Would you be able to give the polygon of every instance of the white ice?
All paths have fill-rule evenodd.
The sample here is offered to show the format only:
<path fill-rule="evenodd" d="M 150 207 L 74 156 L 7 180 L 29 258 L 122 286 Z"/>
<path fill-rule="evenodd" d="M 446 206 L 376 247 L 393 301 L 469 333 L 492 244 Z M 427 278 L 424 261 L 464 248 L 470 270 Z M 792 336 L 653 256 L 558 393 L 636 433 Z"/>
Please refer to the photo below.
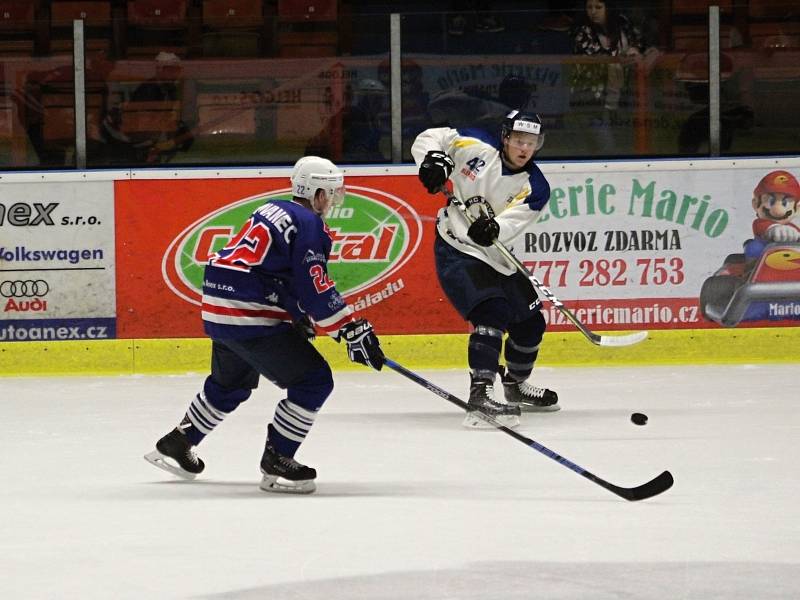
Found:
<path fill-rule="evenodd" d="M 629 503 L 500 431 L 463 431 L 459 409 L 392 371 L 336 373 L 337 386 L 297 458 L 318 469 L 318 493 L 302 497 L 260 492 L 259 462 L 266 426 L 281 392 L 266 382 L 197 449 L 208 466 L 197 482 L 182 482 L 141 459 L 179 421 L 204 375 L 0 379 L 0 599 L 152 599 L 171 598 L 303 600 L 584 599 L 800 599 L 800 409 L 797 404 L 797 365 L 580 369 L 540 368 L 536 382 L 558 390 L 564 408 L 558 413 L 524 415 L 520 431 L 604 479 L 623 486 L 637 486 L 669 468 L 676 485 L 660 497 Z M 467 396 L 464 371 L 420 371 L 423 376 L 460 397 Z M 637 410 L 650 416 L 646 427 L 633 426 L 628 417 Z"/>

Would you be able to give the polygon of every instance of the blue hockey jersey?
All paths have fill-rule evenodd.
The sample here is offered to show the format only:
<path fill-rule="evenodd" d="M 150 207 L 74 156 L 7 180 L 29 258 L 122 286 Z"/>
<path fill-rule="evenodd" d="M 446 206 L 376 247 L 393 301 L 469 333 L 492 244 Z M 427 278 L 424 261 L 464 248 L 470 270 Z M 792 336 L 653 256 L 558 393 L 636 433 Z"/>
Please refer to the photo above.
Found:
<path fill-rule="evenodd" d="M 226 246 L 211 257 L 205 268 L 202 301 L 202 317 L 206 334 L 215 339 L 247 338 L 272 334 L 288 329 L 293 321 L 306 315 L 322 330 L 335 338 L 340 327 L 353 319 L 352 310 L 337 291 L 327 272 L 327 262 L 331 251 L 332 241 L 320 216 L 294 201 L 269 201 L 256 210 Z"/>

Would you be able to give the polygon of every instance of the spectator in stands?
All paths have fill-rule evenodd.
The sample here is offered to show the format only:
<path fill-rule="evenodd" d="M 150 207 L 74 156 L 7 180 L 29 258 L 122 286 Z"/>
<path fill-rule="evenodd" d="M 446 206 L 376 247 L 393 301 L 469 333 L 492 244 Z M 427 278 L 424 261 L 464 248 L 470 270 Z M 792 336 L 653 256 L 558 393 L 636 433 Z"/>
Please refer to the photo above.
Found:
<path fill-rule="evenodd" d="M 147 132 L 136 132 L 126 131 L 124 124 L 128 110 L 145 110 L 142 106 L 126 106 L 124 93 L 118 90 L 110 95 L 108 106 L 102 117 L 99 128 L 99 138 L 96 143 L 91 142 L 89 148 L 90 161 L 95 164 L 130 166 L 168 162 L 180 151 L 188 151 L 192 145 L 194 138 L 192 131 L 182 119 L 178 119 L 176 125 L 168 130 Z M 174 53 L 160 52 L 156 57 L 155 75 L 138 86 L 130 93 L 128 100 L 133 103 L 181 103 L 181 67 L 179 58 Z M 153 110 L 166 111 L 165 106 L 154 106 Z"/>
<path fill-rule="evenodd" d="M 423 69 L 417 62 L 411 59 L 403 58 L 401 62 L 401 76 L 402 120 L 401 129 L 403 144 L 402 155 L 404 159 L 411 159 L 410 146 L 418 134 L 431 126 L 429 111 L 430 97 L 423 79 Z M 387 90 L 391 90 L 391 74 L 390 61 L 386 59 L 380 62 L 378 66 L 378 80 Z"/>
<path fill-rule="evenodd" d="M 433 127 L 448 127 L 456 129 L 471 128 L 479 128 L 491 131 L 501 126 L 503 120 L 510 110 L 515 107 L 521 110 L 528 108 L 532 92 L 532 86 L 524 77 L 514 74 L 505 75 L 498 87 L 497 98 L 491 97 L 487 94 L 481 95 L 457 88 L 448 89 L 435 95 L 430 102 L 428 109 Z"/>
<path fill-rule="evenodd" d="M 478 33 L 499 33 L 504 31 L 505 27 L 501 19 L 490 12 L 491 4 L 488 0 L 464 0 L 457 2 L 451 2 L 451 10 L 453 14 L 448 23 L 448 34 L 456 36 L 461 36 L 474 27 L 474 31 Z"/>
<path fill-rule="evenodd" d="M 348 84 L 345 91 L 344 106 L 329 119 L 321 131 L 308 142 L 305 151 L 305 155 L 315 155 L 347 162 L 384 162 L 387 158 L 381 149 L 382 131 L 381 117 L 388 116 L 388 91 L 383 84 L 375 79 L 362 78 L 352 85 Z M 329 102 L 333 102 L 332 96 Z"/>
<path fill-rule="evenodd" d="M 155 75 L 138 86 L 131 95 L 130 100 L 135 102 L 172 101 L 180 101 L 179 89 L 182 71 L 179 57 L 173 53 L 167 52 L 159 52 L 155 59 Z"/>
<path fill-rule="evenodd" d="M 621 104 L 626 84 L 626 72 L 622 61 L 612 61 L 576 64 L 573 69 L 570 84 L 572 98 L 571 105 L 580 109 L 586 120 L 586 129 L 598 144 L 597 150 L 604 154 L 619 153 L 620 149 L 614 138 L 612 121 Z M 627 57 L 634 59 L 642 57 L 644 53 L 644 46 L 639 32 L 627 17 L 619 12 L 611 1 L 595 0 L 586 0 L 584 12 L 577 21 L 572 31 L 573 53 L 587 56 L 623 59 Z M 653 60 L 657 51 L 653 48 L 647 52 L 649 62 Z"/>
<path fill-rule="evenodd" d="M 155 75 L 138 86 L 132 93 L 130 98 L 131 102 L 181 102 L 182 67 L 179 57 L 173 53 L 167 52 L 159 52 L 155 58 Z M 150 144 L 144 161 L 148 163 L 157 163 L 169 161 L 179 151 L 187 152 L 195 141 L 190 127 L 180 118 L 174 131 L 162 131 L 149 140 Z"/>

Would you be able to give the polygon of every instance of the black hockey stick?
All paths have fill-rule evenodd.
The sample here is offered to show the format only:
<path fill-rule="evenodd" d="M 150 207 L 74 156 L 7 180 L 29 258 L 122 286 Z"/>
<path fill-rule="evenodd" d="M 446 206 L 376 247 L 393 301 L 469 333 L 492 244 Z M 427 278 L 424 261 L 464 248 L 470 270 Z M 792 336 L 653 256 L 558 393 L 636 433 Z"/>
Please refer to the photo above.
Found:
<path fill-rule="evenodd" d="M 590 330 L 553 294 L 551 290 L 535 277 L 500 241 L 495 239 L 492 243 L 508 261 L 521 273 L 528 277 L 535 289 L 544 296 L 592 343 L 602 346 L 629 346 L 643 341 L 648 335 L 648 331 L 640 331 L 629 334 L 609 336 L 595 333 Z M 447 198 L 449 202 L 457 207 L 463 214 L 467 222 L 471 224 L 475 220 L 462 201 L 452 194 L 446 187 L 442 186 L 440 190 Z"/>
<path fill-rule="evenodd" d="M 493 426 L 528 446 L 561 464 L 598 485 L 629 501 L 643 500 L 661 494 L 672 486 L 674 481 L 670 471 L 665 471 L 645 484 L 632 488 L 626 488 L 614 485 L 597 476 L 537 442 L 516 432 L 500 423 L 494 417 L 480 412 L 480 417 Z M 385 364 L 390 368 L 464 410 L 468 408 L 465 402 L 415 373 L 407 369 L 389 358 L 385 358 Z"/>

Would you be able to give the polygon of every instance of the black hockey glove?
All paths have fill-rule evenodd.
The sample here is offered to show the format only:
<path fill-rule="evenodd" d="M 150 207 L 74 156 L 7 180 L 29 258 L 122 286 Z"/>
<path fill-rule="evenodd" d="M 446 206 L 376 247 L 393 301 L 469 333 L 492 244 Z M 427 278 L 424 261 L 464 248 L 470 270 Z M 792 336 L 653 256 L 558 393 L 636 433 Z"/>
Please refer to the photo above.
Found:
<path fill-rule="evenodd" d="M 429 193 L 434 194 L 439 192 L 439 188 L 447 181 L 455 166 L 454 162 L 445 152 L 432 150 L 428 152 L 420 166 L 418 177 Z"/>
<path fill-rule="evenodd" d="M 316 331 L 314 326 L 310 319 L 306 314 L 303 317 L 293 322 L 293 328 L 302 336 L 310 341 L 314 340 L 316 336 Z"/>
<path fill-rule="evenodd" d="M 379 341 L 373 330 L 371 323 L 365 319 L 358 319 L 341 327 L 337 337 L 337 341 L 344 339 L 347 345 L 348 356 L 351 361 L 366 365 L 380 371 L 384 363 L 384 355 L 380 347 Z"/>
<path fill-rule="evenodd" d="M 468 236 L 476 243 L 485 247 L 491 246 L 493 242 L 498 238 L 500 227 L 495 219 L 482 215 L 475 220 L 470 226 L 467 232 Z"/>

